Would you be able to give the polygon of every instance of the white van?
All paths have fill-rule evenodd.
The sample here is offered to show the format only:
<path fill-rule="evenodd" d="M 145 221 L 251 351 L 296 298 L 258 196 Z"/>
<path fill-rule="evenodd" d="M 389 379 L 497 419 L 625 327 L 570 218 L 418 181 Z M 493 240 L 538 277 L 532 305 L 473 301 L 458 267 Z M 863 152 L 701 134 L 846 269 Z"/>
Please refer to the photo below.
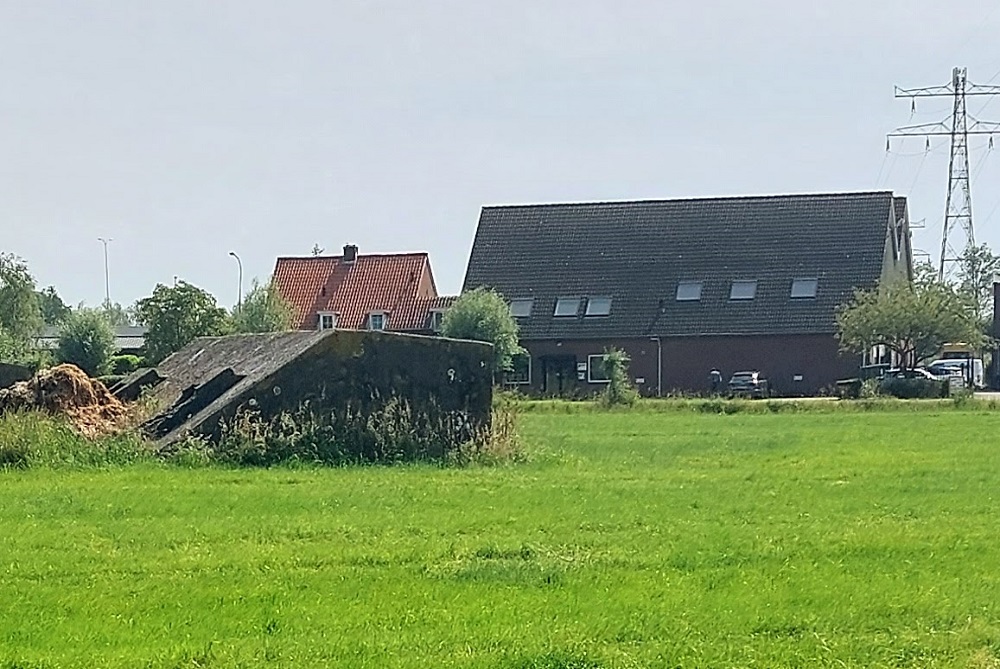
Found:
<path fill-rule="evenodd" d="M 975 389 L 985 389 L 985 377 L 983 360 L 979 358 L 944 357 L 929 364 L 925 368 L 931 373 L 940 376 L 946 376 L 950 374 L 960 374 L 968 383 L 969 379 L 969 364 L 972 363 L 972 384 Z"/>

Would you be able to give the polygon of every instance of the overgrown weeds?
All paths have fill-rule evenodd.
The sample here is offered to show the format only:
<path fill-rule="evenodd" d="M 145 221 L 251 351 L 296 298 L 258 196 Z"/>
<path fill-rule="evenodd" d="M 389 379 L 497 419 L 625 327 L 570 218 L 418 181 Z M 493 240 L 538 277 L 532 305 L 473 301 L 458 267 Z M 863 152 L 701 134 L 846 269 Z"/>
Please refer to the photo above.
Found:
<path fill-rule="evenodd" d="M 75 468 L 126 466 L 137 462 L 153 460 L 151 452 L 143 440 L 134 431 L 92 439 L 80 435 L 67 421 L 38 412 L 13 412 L 0 417 L 0 468 L 56 467 Z"/>
<path fill-rule="evenodd" d="M 243 411 L 223 426 L 218 444 L 211 444 L 199 439 L 190 439 L 180 444 L 167 456 L 171 461 L 191 466 L 206 462 L 217 462 L 236 466 L 267 467 L 282 464 L 306 463 L 319 465 L 388 464 L 407 462 L 438 462 L 462 465 L 477 463 L 493 464 L 521 459 L 523 454 L 517 423 L 517 402 L 499 394 L 489 424 L 480 428 L 463 412 L 416 412 L 404 398 L 389 398 L 380 409 L 365 413 L 352 409 L 341 411 L 316 411 L 307 405 L 294 412 L 286 412 L 271 420 L 265 420 L 257 412 Z"/>

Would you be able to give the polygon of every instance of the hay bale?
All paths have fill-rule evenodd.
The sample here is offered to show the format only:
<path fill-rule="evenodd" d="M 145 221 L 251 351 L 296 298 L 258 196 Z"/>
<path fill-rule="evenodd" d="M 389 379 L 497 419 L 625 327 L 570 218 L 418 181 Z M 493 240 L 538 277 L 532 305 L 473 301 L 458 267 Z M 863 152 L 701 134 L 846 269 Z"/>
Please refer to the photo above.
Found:
<path fill-rule="evenodd" d="M 0 415 L 9 411 L 38 410 L 57 416 L 65 416 L 82 435 L 94 437 L 113 431 L 119 427 L 127 413 L 126 407 L 112 395 L 100 381 L 91 379 L 81 370 L 74 365 L 65 364 L 41 371 L 29 380 L 20 382 L 0 391 Z"/>

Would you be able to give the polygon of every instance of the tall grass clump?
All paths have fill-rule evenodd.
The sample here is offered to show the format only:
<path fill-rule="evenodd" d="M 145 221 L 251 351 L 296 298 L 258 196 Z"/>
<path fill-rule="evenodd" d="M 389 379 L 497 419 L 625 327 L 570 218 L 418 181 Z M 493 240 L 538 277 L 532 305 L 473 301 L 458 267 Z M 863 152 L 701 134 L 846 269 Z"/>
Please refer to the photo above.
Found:
<path fill-rule="evenodd" d="M 77 468 L 121 466 L 152 459 L 150 452 L 139 435 L 130 432 L 91 439 L 78 434 L 67 421 L 39 412 L 15 412 L 0 416 L 0 468 L 27 468 L 34 467 Z"/>

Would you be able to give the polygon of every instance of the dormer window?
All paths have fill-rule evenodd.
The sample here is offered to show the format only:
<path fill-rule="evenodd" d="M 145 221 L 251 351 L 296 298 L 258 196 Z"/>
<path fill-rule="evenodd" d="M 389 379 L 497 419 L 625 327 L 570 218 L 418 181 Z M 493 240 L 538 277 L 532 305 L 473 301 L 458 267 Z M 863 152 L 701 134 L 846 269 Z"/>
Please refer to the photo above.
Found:
<path fill-rule="evenodd" d="M 373 330 L 385 330 L 387 318 L 385 312 L 370 312 L 368 319 L 368 329 Z"/>
<path fill-rule="evenodd" d="M 331 330 L 337 328 L 337 314 L 333 312 L 320 312 L 318 315 L 318 330 Z"/>
<path fill-rule="evenodd" d="M 432 332 L 441 332 L 445 311 L 443 310 L 432 310 L 430 313 L 430 324 Z"/>

